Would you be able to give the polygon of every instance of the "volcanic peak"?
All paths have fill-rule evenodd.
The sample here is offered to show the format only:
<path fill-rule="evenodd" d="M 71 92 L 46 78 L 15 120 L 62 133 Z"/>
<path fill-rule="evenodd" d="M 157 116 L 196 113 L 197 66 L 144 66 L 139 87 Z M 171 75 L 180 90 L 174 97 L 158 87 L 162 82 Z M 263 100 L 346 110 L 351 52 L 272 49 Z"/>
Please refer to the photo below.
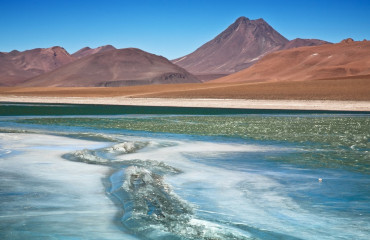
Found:
<path fill-rule="evenodd" d="M 214 39 L 204 44 L 194 52 L 183 57 L 182 58 L 174 59 L 173 62 L 193 73 L 200 74 L 228 74 L 238 71 L 251 65 L 255 62 L 262 56 L 270 52 L 277 50 L 279 46 L 282 46 L 288 42 L 288 40 L 276 31 L 267 23 L 263 19 L 251 20 L 245 17 L 240 17 L 225 30 L 214 38 Z"/>

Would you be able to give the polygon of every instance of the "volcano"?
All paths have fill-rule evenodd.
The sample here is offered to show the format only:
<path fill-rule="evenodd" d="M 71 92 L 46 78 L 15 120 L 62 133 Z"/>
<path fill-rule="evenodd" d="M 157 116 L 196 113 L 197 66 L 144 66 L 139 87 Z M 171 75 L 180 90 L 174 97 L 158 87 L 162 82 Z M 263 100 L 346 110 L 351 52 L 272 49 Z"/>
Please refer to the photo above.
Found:
<path fill-rule="evenodd" d="M 251 66 L 264 56 L 274 51 L 304 46 L 311 46 L 320 45 L 327 42 L 315 39 L 295 39 L 290 41 L 283 36 L 274 29 L 263 19 L 251 20 L 245 17 L 240 17 L 224 31 L 217 36 L 212 40 L 203 45 L 192 53 L 174 60 L 172 62 L 184 68 L 190 72 L 199 75 L 210 74 L 208 75 L 223 74 L 229 74 L 234 73 Z"/>

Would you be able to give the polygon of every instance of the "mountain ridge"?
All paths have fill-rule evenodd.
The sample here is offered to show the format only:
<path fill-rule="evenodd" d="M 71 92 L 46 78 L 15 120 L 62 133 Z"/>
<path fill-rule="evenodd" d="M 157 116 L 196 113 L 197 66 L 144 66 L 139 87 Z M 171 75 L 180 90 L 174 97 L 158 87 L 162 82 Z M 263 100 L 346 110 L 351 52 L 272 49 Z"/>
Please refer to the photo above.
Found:
<path fill-rule="evenodd" d="M 105 45 L 95 48 L 85 47 L 79 50 L 72 54 L 71 55 L 76 58 L 78 59 L 84 57 L 97 53 L 113 50 L 117 49 L 114 46 L 110 45 Z"/>
<path fill-rule="evenodd" d="M 236 73 L 211 81 L 216 83 L 227 82 L 267 82 L 290 81 L 300 81 L 354 76 L 361 75 L 370 75 L 370 41 L 357 41 L 345 40 L 340 43 L 294 48 L 274 52 L 269 54 L 262 58 L 259 62 L 248 68 Z"/>
<path fill-rule="evenodd" d="M 283 36 L 268 24 L 265 20 L 261 18 L 254 20 L 244 17 L 239 17 L 236 21 L 215 37 L 198 48 L 194 52 L 179 58 L 172 60 L 172 62 L 186 69 L 190 72 L 196 74 L 230 74 L 249 67 L 259 60 L 262 57 L 271 52 L 294 47 L 323 44 L 328 42 L 316 39 L 295 39 L 290 41 Z"/>
<path fill-rule="evenodd" d="M 102 52 L 83 57 L 70 64 L 61 67 L 51 72 L 30 79 L 19 85 L 28 87 L 43 86 L 68 87 L 99 87 L 136 85 L 174 83 L 200 83 L 198 79 L 180 67 L 172 63 L 166 58 L 149 53 L 136 48 L 127 48 Z"/>
<path fill-rule="evenodd" d="M 11 85 L 15 85 L 25 80 L 30 78 L 53 70 L 71 62 L 75 60 L 64 48 L 57 46 L 47 48 L 37 48 L 21 52 L 16 50 L 6 53 L 0 54 L 0 85 L 6 86 Z"/>

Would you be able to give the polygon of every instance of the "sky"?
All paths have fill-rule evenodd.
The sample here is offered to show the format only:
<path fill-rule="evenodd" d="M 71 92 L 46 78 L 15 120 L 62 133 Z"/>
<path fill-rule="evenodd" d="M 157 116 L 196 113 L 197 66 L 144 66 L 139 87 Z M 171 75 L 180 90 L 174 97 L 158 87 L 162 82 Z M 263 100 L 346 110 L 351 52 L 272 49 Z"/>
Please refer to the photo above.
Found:
<path fill-rule="evenodd" d="M 177 58 L 190 53 L 223 31 L 239 17 L 243 16 L 253 19 L 262 18 L 281 34 L 289 40 L 296 38 L 316 38 L 336 43 L 350 37 L 356 40 L 370 39 L 370 0 L 352 0 L 348 1 L 336 0 L 313 0 L 305 1 L 295 0 L 265 1 L 259 0 L 151 0 L 22 0 L 0 0 L 0 52 L 8 52 L 15 49 L 21 51 L 36 48 L 45 48 L 55 46 L 64 47 L 70 54 L 82 48 L 88 46 L 92 48 L 109 44 L 119 48 L 135 47 L 171 59 Z"/>

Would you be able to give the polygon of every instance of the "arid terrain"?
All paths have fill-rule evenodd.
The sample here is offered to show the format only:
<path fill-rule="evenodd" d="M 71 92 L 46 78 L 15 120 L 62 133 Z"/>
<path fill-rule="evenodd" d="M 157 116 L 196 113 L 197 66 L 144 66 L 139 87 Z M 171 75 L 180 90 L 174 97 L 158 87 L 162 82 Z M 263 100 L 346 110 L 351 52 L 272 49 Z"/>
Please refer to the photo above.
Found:
<path fill-rule="evenodd" d="M 70 55 L 78 59 L 94 54 L 108 51 L 117 49 L 114 46 L 110 45 L 107 45 L 103 46 L 95 48 L 85 47 Z"/>
<path fill-rule="evenodd" d="M 76 59 L 70 55 L 64 48 L 58 47 L 52 47 L 50 48 L 39 48 L 25 51 L 21 52 L 15 50 L 8 53 L 0 53 L 0 86 L 15 86 L 27 79 L 49 72 L 62 66 L 72 62 Z"/>
<path fill-rule="evenodd" d="M 71 54 L 61 47 L 39 48 L 23 51 L 0 52 L 0 86 L 78 86 L 83 87 L 136 85 L 151 84 L 168 84 L 207 81 L 215 79 L 240 71 L 253 65 L 264 56 L 275 51 L 306 46 L 314 46 L 329 43 L 323 40 L 313 39 L 302 39 L 298 38 L 290 41 L 275 30 L 263 19 L 251 20 L 245 17 L 240 17 L 224 31 L 218 35 L 212 40 L 204 44 L 192 53 L 171 61 L 177 67 L 171 66 L 169 61 L 163 67 L 163 57 L 148 53 L 140 55 L 147 55 L 140 59 L 133 54 L 132 48 L 118 49 L 111 45 L 102 46 L 95 48 L 85 47 Z M 132 52 L 128 54 L 123 58 L 124 52 Z M 136 53 L 145 51 L 137 49 Z"/>
<path fill-rule="evenodd" d="M 111 86 L 114 87 L 132 85 L 167 84 L 174 83 L 192 83 L 201 82 L 197 78 L 180 67 L 172 63 L 163 57 L 148 53 L 139 49 L 131 48 L 106 51 L 90 55 L 82 58 L 70 64 L 61 67 L 53 71 L 28 80 L 18 86 L 41 87 L 45 86 L 56 87 L 107 87 Z"/>
<path fill-rule="evenodd" d="M 105 98 L 106 104 L 110 104 L 109 98 L 130 98 L 173 99 L 203 99 L 276 100 L 370 101 L 370 41 L 355 41 L 349 38 L 334 44 L 322 40 L 297 38 L 290 41 L 275 30 L 263 19 L 251 20 L 245 17 L 240 17 L 224 31 L 192 53 L 171 61 L 163 57 L 135 48 L 117 49 L 110 45 L 93 48 L 85 47 L 72 54 L 60 47 L 40 48 L 22 52 L 16 51 L 0 53 L 0 96 L 3 101 L 17 101 L 17 97 L 40 97 L 59 98 L 58 102 L 63 102 L 62 98 Z"/>
<path fill-rule="evenodd" d="M 274 52 L 266 56 L 254 65 L 249 68 L 228 76 L 214 80 L 213 82 L 225 83 L 238 82 L 267 82 L 290 81 L 301 81 L 321 79 L 334 79 L 342 77 L 364 75 L 370 74 L 370 41 L 355 41 L 348 39 L 336 44 L 327 44 L 319 46 L 302 47 Z"/>
<path fill-rule="evenodd" d="M 26 87 L 4 87 L 0 88 L 0 95 L 5 96 L 37 96 L 60 97 L 115 97 L 119 96 L 135 98 L 135 97 L 166 98 L 205 98 L 228 99 L 266 99 L 313 100 L 347 100 L 370 101 L 370 75 L 309 81 L 297 81 L 266 83 L 212 83 L 152 85 L 139 86 L 117 87 L 83 88 L 69 88 L 57 87 L 59 88 L 41 87 L 34 88 Z"/>
<path fill-rule="evenodd" d="M 314 46 L 329 43 L 325 41 L 314 39 L 295 39 L 290 41 L 283 36 L 270 26 L 267 22 L 262 19 L 251 20 L 245 17 L 240 17 L 225 30 L 210 41 L 206 43 L 193 52 L 185 56 L 172 60 L 172 62 L 184 68 L 194 74 L 227 74 L 234 73 L 251 66 L 264 56 L 269 53 L 283 49 L 287 49 L 305 46 Z"/>

